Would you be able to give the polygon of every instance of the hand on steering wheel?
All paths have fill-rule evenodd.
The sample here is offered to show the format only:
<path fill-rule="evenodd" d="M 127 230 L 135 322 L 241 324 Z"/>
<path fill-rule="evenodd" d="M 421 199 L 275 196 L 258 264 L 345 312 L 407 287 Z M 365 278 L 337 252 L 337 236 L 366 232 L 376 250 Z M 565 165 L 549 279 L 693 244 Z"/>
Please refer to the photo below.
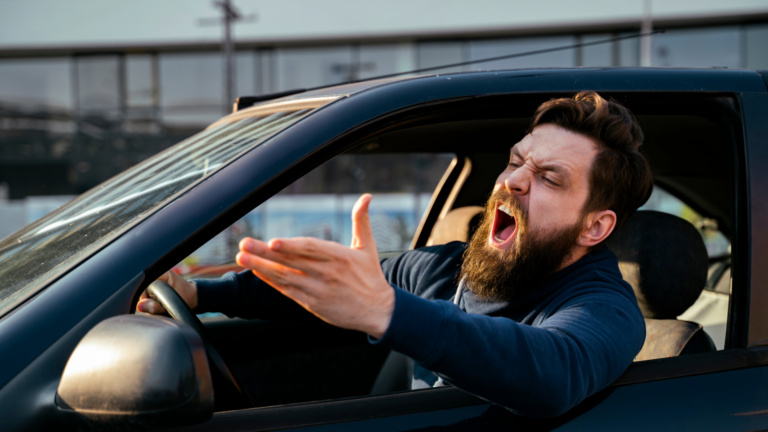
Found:
<path fill-rule="evenodd" d="M 197 285 L 192 281 L 185 280 L 183 277 L 172 271 L 167 271 L 156 280 L 165 282 L 173 288 L 186 303 L 192 311 L 196 310 L 198 303 Z M 158 315 L 165 315 L 167 312 L 160 303 L 149 297 L 147 291 L 144 291 L 141 296 L 136 308 L 140 312 Z"/>
<path fill-rule="evenodd" d="M 189 325 L 198 332 L 205 346 L 211 366 L 214 384 L 215 400 L 217 410 L 227 410 L 253 407 L 254 405 L 226 364 L 218 352 L 208 339 L 205 328 L 186 302 L 182 298 L 176 290 L 162 280 L 157 280 L 149 285 L 142 297 L 146 296 L 156 302 L 174 319 Z"/>

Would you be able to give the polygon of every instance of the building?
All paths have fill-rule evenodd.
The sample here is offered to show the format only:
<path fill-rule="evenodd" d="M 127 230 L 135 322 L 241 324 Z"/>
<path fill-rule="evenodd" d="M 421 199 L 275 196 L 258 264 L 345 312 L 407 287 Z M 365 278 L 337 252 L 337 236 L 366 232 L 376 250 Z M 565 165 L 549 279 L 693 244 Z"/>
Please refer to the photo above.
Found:
<path fill-rule="evenodd" d="M 232 101 L 225 95 L 221 13 L 209 0 L 176 0 L 172 2 L 97 0 L 8 0 L 0 3 L 0 200 L 5 199 L 26 222 L 35 217 L 19 209 L 28 197 L 74 196 L 205 127 L 231 109 Z M 597 41 L 640 32 L 641 27 L 668 30 L 654 37 L 645 51 L 639 38 L 440 70 L 446 72 L 486 69 L 539 67 L 670 66 L 768 69 L 768 2 L 752 0 L 713 1 L 661 0 L 606 1 L 602 0 L 531 2 L 492 0 L 461 1 L 391 0 L 387 2 L 284 0 L 233 0 L 245 19 L 235 24 L 235 94 L 256 95 L 340 83 L 389 74 L 510 54 Z M 6 211 L 6 228 L 0 231 L 0 238 L 24 223 L 11 221 Z M 54 199 L 47 207 L 40 197 L 30 208 L 54 207 L 64 198 Z"/>

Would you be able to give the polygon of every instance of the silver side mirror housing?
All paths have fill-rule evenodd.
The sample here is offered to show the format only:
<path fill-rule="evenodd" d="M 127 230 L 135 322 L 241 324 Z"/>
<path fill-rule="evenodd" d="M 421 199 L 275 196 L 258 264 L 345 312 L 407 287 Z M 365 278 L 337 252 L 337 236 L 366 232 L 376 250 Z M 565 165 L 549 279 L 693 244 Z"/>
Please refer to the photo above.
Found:
<path fill-rule="evenodd" d="M 88 332 L 74 350 L 67 364 L 58 387 L 56 402 L 59 408 L 66 411 L 73 411 L 87 423 L 96 428 L 137 429 L 148 427 L 179 426 L 202 422 L 212 417 L 214 403 L 213 387 L 205 349 L 200 336 L 186 324 L 162 317 L 131 315 L 122 315 L 105 320 Z"/>

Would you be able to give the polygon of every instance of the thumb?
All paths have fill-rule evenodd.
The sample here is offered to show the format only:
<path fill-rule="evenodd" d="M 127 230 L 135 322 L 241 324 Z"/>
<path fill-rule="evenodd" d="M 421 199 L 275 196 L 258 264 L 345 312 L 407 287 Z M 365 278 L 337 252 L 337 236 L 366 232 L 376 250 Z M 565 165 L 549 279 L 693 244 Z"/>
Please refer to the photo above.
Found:
<path fill-rule="evenodd" d="M 369 205 L 372 198 L 371 194 L 363 194 L 357 201 L 352 212 L 352 242 L 351 247 L 357 249 L 376 249 L 375 242 L 370 224 L 369 211 Z"/>

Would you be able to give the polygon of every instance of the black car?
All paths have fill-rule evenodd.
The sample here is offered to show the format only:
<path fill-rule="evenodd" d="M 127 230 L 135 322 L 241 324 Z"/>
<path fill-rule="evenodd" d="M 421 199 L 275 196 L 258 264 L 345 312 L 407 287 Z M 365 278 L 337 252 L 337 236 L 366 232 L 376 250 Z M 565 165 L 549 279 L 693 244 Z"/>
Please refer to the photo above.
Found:
<path fill-rule="evenodd" d="M 516 429 L 525 430 L 768 430 L 768 318 L 768 244 L 768 81 L 762 73 L 748 70 L 700 69 L 544 69 L 461 73 L 364 82 L 298 93 L 269 100 L 241 99 L 237 111 L 198 134 L 115 177 L 0 242 L 0 430 L 79 430 L 173 426 L 189 430 L 436 430 Z M 694 312 L 664 320 L 664 326 L 698 315 L 714 321 L 689 323 L 687 340 L 653 346 L 657 355 L 644 350 L 620 379 L 560 417 L 544 419 L 525 418 L 454 387 L 407 391 L 408 362 L 380 346 L 370 345 L 364 335 L 315 321 L 245 320 L 206 316 L 195 332 L 196 319 L 158 284 L 155 293 L 186 325 L 166 318 L 132 315 L 140 295 L 154 280 L 271 199 L 304 180 L 304 192 L 317 186 L 322 170 L 346 170 L 355 180 L 339 186 L 344 193 L 354 194 L 359 183 L 375 189 L 378 179 L 416 193 L 434 189 L 417 207 L 411 231 L 382 227 L 396 251 L 464 238 L 472 231 L 474 209 L 482 204 L 507 161 L 510 146 L 523 137 L 535 107 L 550 98 L 568 96 L 582 90 L 594 90 L 625 105 L 637 116 L 646 134 L 644 149 L 651 163 L 656 186 L 693 211 L 703 237 L 719 235 L 730 247 L 708 257 L 709 274 Z M 665 245 L 655 245 L 649 253 L 686 255 L 685 244 L 671 240 Z M 417 160 L 411 173 L 392 172 L 392 160 Z M 683 259 L 662 262 L 659 273 L 685 271 Z M 696 338 L 709 343 L 695 351 L 684 346 Z M 315 204 L 304 194 L 290 198 L 309 207 Z M 701 305 L 707 292 L 719 300 Z M 367 176 L 359 175 L 360 163 L 370 167 Z"/>

